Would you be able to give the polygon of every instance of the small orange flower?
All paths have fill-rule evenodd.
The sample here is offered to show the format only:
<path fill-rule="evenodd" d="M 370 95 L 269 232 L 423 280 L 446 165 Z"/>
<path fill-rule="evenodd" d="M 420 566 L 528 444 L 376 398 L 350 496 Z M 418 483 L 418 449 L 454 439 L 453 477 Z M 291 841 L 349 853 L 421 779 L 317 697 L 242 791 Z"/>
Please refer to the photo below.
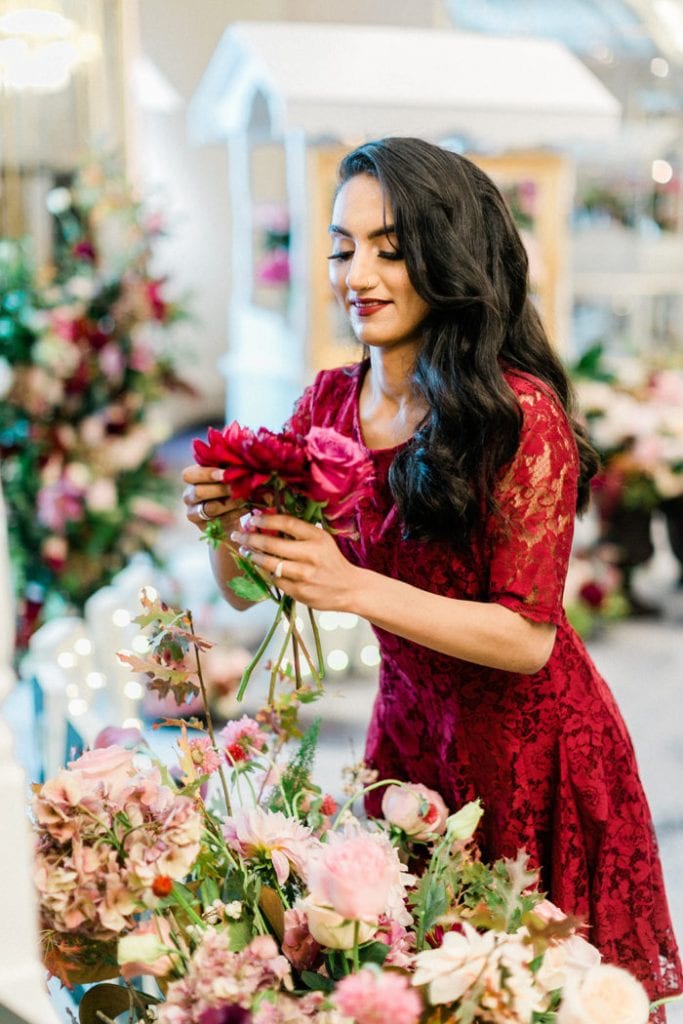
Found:
<path fill-rule="evenodd" d="M 167 875 L 159 875 L 154 880 L 152 884 L 152 890 L 155 896 L 160 897 L 168 896 L 171 892 L 173 887 L 173 879 Z"/>

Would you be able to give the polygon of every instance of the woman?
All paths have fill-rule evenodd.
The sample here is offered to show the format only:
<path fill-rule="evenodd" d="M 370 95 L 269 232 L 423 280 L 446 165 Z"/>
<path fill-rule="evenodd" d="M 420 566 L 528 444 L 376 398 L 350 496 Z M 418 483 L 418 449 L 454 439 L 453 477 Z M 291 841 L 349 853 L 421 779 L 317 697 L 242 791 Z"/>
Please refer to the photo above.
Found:
<path fill-rule="evenodd" d="M 366 446 L 377 470 L 373 498 L 358 511 L 358 539 L 337 538 L 286 515 L 268 517 L 269 533 L 260 532 L 257 513 L 242 527 L 218 472 L 193 466 L 186 471 L 188 516 L 200 529 L 208 518 L 224 515 L 232 541 L 277 579 L 284 593 L 315 608 L 355 612 L 374 624 L 382 650 L 380 687 L 367 740 L 367 761 L 384 777 L 402 777 L 437 789 L 453 809 L 479 795 L 485 807 L 480 839 L 484 857 L 513 856 L 522 845 L 541 872 L 541 886 L 564 911 L 583 917 L 605 958 L 629 968 L 645 982 L 653 999 L 679 992 L 681 980 L 653 831 L 628 736 L 612 697 L 562 611 L 562 594 L 576 510 L 584 508 L 597 459 L 571 414 L 570 388 L 527 293 L 527 256 L 502 198 L 491 180 L 468 160 L 418 139 L 394 138 L 363 145 L 342 160 L 331 231 L 330 278 L 338 299 L 369 356 L 355 367 L 322 372 L 298 403 L 290 425 L 304 434 L 312 424 L 332 426 Z M 242 607 L 226 584 L 234 569 L 227 545 L 212 555 L 214 572 L 228 600 Z"/>

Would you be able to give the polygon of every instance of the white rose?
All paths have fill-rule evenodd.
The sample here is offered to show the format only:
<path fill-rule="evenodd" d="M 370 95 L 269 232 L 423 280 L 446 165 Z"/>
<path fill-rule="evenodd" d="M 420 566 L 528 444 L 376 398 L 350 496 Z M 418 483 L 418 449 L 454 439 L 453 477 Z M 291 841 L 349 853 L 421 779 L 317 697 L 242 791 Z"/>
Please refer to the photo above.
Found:
<path fill-rule="evenodd" d="M 604 964 L 590 968 L 581 979 L 571 979 L 563 992 L 562 1002 L 557 1013 L 557 1024 L 647 1024 L 649 1016 L 649 998 L 643 986 L 628 972 L 618 967 Z"/>
<path fill-rule="evenodd" d="M 120 965 L 127 963 L 139 963 L 149 965 L 155 964 L 166 952 L 166 946 L 155 933 L 150 932 L 143 934 L 132 934 L 121 937 L 118 941 L 117 950 L 117 960 Z"/>

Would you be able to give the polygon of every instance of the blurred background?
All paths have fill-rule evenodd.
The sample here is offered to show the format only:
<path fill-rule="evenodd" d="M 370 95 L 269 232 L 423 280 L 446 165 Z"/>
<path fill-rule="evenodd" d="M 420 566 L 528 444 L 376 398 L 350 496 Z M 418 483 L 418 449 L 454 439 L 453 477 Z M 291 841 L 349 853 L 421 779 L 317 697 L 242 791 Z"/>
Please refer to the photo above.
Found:
<path fill-rule="evenodd" d="M 1 625 L 16 644 L 16 684 L 3 705 L 17 756 L 33 780 L 46 778 L 109 724 L 143 729 L 162 756 L 173 750 L 174 729 L 149 730 L 160 717 L 198 712 L 155 700 L 113 653 L 123 647 L 144 653 L 132 622 L 141 585 L 154 586 L 166 601 L 192 608 L 199 630 L 218 642 L 206 669 L 215 715 L 226 720 L 258 706 L 258 691 L 237 707 L 236 682 L 271 619 L 268 607 L 239 616 L 218 599 L 204 547 L 182 517 L 180 470 L 191 461 L 191 438 L 231 418 L 277 428 L 317 370 L 355 359 L 358 352 L 335 307 L 326 279 L 326 232 L 338 158 L 368 137 L 413 133 L 439 142 L 478 161 L 503 189 L 528 247 L 533 293 L 556 345 L 574 377 L 581 409 L 603 461 L 591 511 L 579 525 L 566 593 L 567 611 L 617 695 L 632 732 L 656 822 L 675 920 L 683 934 L 683 814 L 679 794 L 683 756 L 683 255 L 683 0 L 385 0 L 0 0 L 0 461 L 8 525 L 14 610 Z M 353 616 L 327 614 L 320 617 L 329 674 L 319 760 L 321 785 L 337 793 L 341 766 L 360 760 L 380 656 L 371 630 Z"/>

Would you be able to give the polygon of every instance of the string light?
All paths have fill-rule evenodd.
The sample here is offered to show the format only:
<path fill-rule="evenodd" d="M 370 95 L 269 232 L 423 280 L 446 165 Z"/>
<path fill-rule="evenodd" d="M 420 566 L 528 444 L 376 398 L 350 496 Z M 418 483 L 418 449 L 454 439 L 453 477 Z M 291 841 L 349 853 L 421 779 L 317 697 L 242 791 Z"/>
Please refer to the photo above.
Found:
<path fill-rule="evenodd" d="M 141 684 L 134 680 L 132 680 L 125 684 L 124 692 L 127 697 L 134 700 L 138 700 L 142 698 L 144 690 Z"/>
<path fill-rule="evenodd" d="M 92 642 L 86 637 L 80 637 L 74 644 L 74 651 L 81 656 L 88 656 L 92 651 Z"/>
<path fill-rule="evenodd" d="M 95 671 L 87 673 L 85 680 L 87 686 L 92 689 L 100 689 L 105 687 L 107 682 L 106 677 L 103 673 Z"/>
<path fill-rule="evenodd" d="M 57 657 L 57 663 L 62 668 L 73 668 L 76 663 L 76 656 L 71 651 L 61 651 Z"/>
<path fill-rule="evenodd" d="M 673 178 L 673 167 L 668 161 L 661 159 L 657 159 L 652 162 L 651 174 L 654 181 L 660 184 L 667 184 Z"/>
<path fill-rule="evenodd" d="M 329 668 L 334 671 L 343 671 L 349 666 L 349 657 L 347 653 L 340 649 L 333 649 L 327 656 L 326 661 Z"/>

